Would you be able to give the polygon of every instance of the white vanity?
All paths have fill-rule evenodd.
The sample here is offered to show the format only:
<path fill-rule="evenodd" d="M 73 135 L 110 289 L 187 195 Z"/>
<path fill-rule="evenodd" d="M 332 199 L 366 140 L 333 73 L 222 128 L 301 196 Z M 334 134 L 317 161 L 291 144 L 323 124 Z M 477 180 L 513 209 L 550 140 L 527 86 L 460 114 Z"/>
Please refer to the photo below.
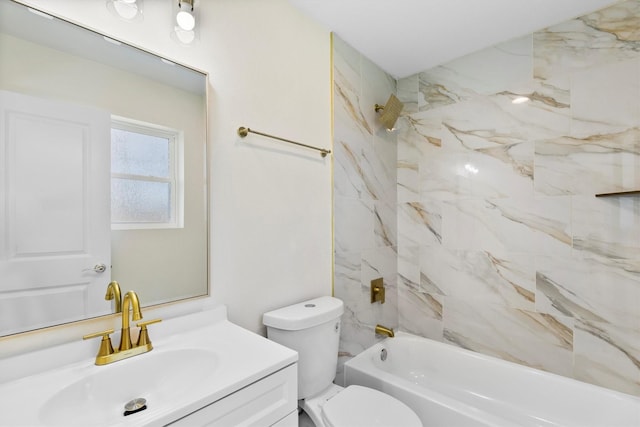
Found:
<path fill-rule="evenodd" d="M 224 305 L 212 309 L 167 320 L 148 328 L 154 349 L 150 352 L 102 366 L 94 364 L 99 341 L 82 341 L 81 336 L 74 342 L 0 360 L 0 426 L 206 426 L 297 426 L 297 353 L 229 322 Z M 146 409 L 124 417 L 126 403 L 137 398 L 146 399 Z"/>

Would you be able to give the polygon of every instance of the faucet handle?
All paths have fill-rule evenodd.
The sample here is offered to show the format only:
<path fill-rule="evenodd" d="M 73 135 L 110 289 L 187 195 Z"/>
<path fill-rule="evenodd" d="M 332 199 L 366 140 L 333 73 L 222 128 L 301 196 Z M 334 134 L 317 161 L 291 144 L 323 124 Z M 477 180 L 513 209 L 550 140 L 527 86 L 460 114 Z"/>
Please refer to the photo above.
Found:
<path fill-rule="evenodd" d="M 104 331 L 88 334 L 83 336 L 83 340 L 91 339 L 98 337 L 102 337 L 102 339 L 99 350 L 97 356 L 98 357 L 109 355 L 114 353 L 110 337 L 110 334 L 114 332 L 114 329 L 110 329 Z"/>
<path fill-rule="evenodd" d="M 138 322 L 137 321 L 136 326 L 143 328 L 144 328 L 149 325 L 152 324 L 158 323 L 162 321 L 162 319 L 158 318 L 157 319 L 147 320 L 149 321 Z"/>
<path fill-rule="evenodd" d="M 144 345 L 151 347 L 151 342 L 149 338 L 147 326 L 151 324 L 158 323 L 163 320 L 158 318 L 159 319 L 155 319 L 142 322 L 138 322 L 136 325 L 140 328 L 138 339 L 136 346 L 137 347 Z"/>

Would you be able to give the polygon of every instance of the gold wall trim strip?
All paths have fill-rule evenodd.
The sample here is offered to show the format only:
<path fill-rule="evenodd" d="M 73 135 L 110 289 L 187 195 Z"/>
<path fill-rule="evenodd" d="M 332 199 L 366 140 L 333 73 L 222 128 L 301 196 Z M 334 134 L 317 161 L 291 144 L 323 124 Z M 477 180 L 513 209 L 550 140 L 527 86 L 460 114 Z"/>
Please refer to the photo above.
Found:
<path fill-rule="evenodd" d="M 331 189 L 330 193 L 331 201 L 331 296 L 335 296 L 335 205 L 334 170 L 335 156 L 332 156 L 331 163 Z M 334 120 L 335 116 L 334 107 L 334 92 L 335 80 L 334 71 L 335 67 L 334 60 L 334 40 L 335 36 L 332 31 L 330 35 L 330 103 L 331 115 L 330 119 L 331 131 L 331 145 L 332 149 L 335 149 L 335 143 Z"/>

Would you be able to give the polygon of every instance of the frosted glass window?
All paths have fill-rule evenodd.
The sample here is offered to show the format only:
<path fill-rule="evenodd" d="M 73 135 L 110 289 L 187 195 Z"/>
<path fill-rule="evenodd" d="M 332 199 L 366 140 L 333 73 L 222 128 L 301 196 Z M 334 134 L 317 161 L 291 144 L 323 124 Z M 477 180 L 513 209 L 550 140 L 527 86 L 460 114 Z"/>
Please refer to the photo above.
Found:
<path fill-rule="evenodd" d="M 169 138 L 150 135 L 119 129 L 111 129 L 111 145 L 112 173 L 131 174 L 145 176 L 169 177 L 171 168 L 170 161 L 170 142 Z"/>
<path fill-rule="evenodd" d="M 173 228 L 182 226 L 182 183 L 181 174 L 182 168 L 179 145 L 181 141 L 181 132 L 163 127 L 120 118 L 112 120 L 111 143 L 111 220 L 113 229 L 157 228 Z"/>
<path fill-rule="evenodd" d="M 112 215 L 115 221 L 113 222 L 127 222 L 131 223 L 142 222 L 150 223 L 155 222 L 165 223 L 171 221 L 171 184 L 162 182 L 153 182 L 116 178 L 112 178 L 111 187 L 112 194 L 118 197 L 112 197 Z"/>

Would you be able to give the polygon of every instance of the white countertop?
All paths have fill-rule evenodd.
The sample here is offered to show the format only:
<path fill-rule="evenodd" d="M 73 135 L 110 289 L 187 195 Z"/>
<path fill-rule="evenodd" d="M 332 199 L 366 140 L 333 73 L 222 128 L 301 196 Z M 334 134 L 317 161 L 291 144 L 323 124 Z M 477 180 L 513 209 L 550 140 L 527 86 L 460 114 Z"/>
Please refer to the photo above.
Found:
<path fill-rule="evenodd" d="M 27 354 L 0 360 L 0 372 L 4 373 L 3 377 L 10 377 L 9 372 L 13 372 L 13 378 L 0 384 L 0 425 L 23 426 L 51 425 L 41 419 L 40 410 L 46 402 L 66 388 L 87 377 L 113 369 L 126 369 L 128 364 L 139 364 L 152 355 L 179 350 L 200 349 L 215 353 L 215 370 L 206 380 L 197 381 L 185 391 L 172 397 L 171 404 L 149 405 L 148 409 L 133 416 L 119 418 L 118 426 L 161 426 L 189 414 L 297 361 L 297 353 L 227 321 L 225 306 L 220 306 L 210 310 L 171 319 L 149 326 L 149 332 L 154 348 L 151 352 L 103 366 L 93 365 L 100 340 L 78 341 Z M 69 402 L 69 419 L 73 419 L 73 402 Z M 112 338 L 115 347 L 120 340 L 116 333 Z M 173 366 L 166 366 L 158 371 L 159 378 L 165 369 L 170 370 Z M 135 371 L 126 380 L 135 383 Z M 102 425 L 97 420 L 95 425 Z"/>

